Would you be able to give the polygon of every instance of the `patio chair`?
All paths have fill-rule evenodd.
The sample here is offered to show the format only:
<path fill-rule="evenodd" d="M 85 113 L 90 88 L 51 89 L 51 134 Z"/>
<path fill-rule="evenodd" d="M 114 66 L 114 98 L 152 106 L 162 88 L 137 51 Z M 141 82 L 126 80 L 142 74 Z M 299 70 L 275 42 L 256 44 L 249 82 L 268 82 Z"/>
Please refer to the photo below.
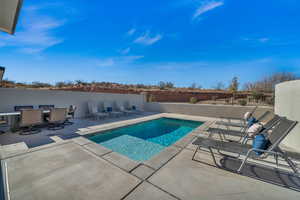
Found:
<path fill-rule="evenodd" d="M 56 130 L 63 129 L 64 127 L 64 122 L 66 121 L 67 109 L 65 108 L 54 108 L 50 110 L 50 113 L 48 119 L 47 117 L 48 123 L 48 129 L 51 130 Z"/>
<path fill-rule="evenodd" d="M 55 107 L 54 105 L 41 105 L 37 106 L 40 107 L 38 108 L 44 111 L 48 111 L 52 109 L 52 108 L 56 108 Z M 44 122 L 45 121 L 47 121 L 48 116 L 49 118 L 49 113 L 43 113 Z"/>
<path fill-rule="evenodd" d="M 215 124 L 217 125 L 229 127 L 232 126 L 230 127 L 235 127 L 243 129 L 243 128 L 247 127 L 247 122 L 244 120 L 240 122 L 224 121 L 216 121 Z M 257 121 L 261 122 L 264 119 L 269 115 L 272 113 L 269 111 L 265 111 L 264 113 L 260 115 L 257 119 Z"/>
<path fill-rule="evenodd" d="M 198 137 L 192 144 L 197 145 L 197 147 L 193 155 L 192 160 L 195 160 L 195 156 L 198 151 L 202 148 L 206 148 L 209 150 L 213 160 L 216 166 L 220 167 L 216 160 L 215 156 L 213 152 L 213 149 L 217 150 L 220 154 L 224 156 L 232 157 L 234 156 L 222 153 L 220 152 L 223 151 L 237 154 L 239 155 L 235 157 L 236 159 L 240 157 L 240 155 L 244 155 L 245 157 L 242 162 L 237 171 L 239 174 L 249 158 L 258 159 L 261 161 L 265 161 L 264 159 L 271 155 L 275 157 L 276 164 L 278 168 L 278 157 L 282 157 L 291 169 L 297 174 L 298 172 L 297 166 L 291 161 L 287 154 L 280 149 L 279 145 L 282 141 L 295 126 L 298 123 L 295 121 L 289 120 L 285 118 L 281 118 L 280 122 L 275 126 L 272 132 L 268 137 L 269 146 L 265 150 L 253 148 L 250 144 L 244 144 L 229 142 L 220 141 L 209 138 Z M 261 152 L 262 154 L 257 155 Z"/>
<path fill-rule="evenodd" d="M 15 106 L 14 109 L 17 113 L 18 112 L 24 109 L 34 109 L 34 106 L 32 105 L 23 105 L 21 106 Z"/>
<path fill-rule="evenodd" d="M 98 107 L 95 102 L 91 101 L 88 101 L 88 109 L 90 117 L 95 118 L 93 119 L 98 119 L 105 118 L 109 116 L 108 113 L 103 112 L 99 112 Z"/>
<path fill-rule="evenodd" d="M 37 127 L 43 123 L 43 115 L 42 110 L 38 109 L 21 109 L 21 113 L 20 122 L 19 126 L 21 129 L 20 135 L 24 135 L 35 134 L 39 133 L 41 130 Z"/>
<path fill-rule="evenodd" d="M 248 137 L 247 131 L 247 127 L 241 130 L 231 130 L 227 129 L 215 128 L 209 127 L 209 128 L 205 130 L 211 134 L 219 134 L 221 140 L 233 141 L 227 139 L 226 136 L 235 136 L 239 138 L 237 141 L 242 141 L 242 143 L 248 142 L 246 141 L 250 139 L 252 139 Z M 270 119 L 267 123 L 263 125 L 264 131 L 267 131 L 271 129 L 280 121 L 281 117 L 277 115 L 274 115 L 272 119 Z"/>

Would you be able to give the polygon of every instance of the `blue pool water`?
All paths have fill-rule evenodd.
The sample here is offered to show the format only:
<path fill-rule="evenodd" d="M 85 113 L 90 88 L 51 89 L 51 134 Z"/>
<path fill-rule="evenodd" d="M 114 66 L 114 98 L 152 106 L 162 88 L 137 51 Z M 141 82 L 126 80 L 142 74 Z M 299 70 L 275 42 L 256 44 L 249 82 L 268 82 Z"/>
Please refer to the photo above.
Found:
<path fill-rule="evenodd" d="M 202 122 L 190 121 L 174 119 L 166 118 L 161 118 L 159 119 L 153 120 L 133 125 L 112 130 L 88 136 L 88 140 L 89 139 L 110 149 L 114 151 L 124 155 L 134 160 L 139 161 L 143 161 L 148 160 L 152 157 L 160 152 L 165 148 L 173 144 L 181 138 L 186 135 L 194 129 L 202 124 Z"/>

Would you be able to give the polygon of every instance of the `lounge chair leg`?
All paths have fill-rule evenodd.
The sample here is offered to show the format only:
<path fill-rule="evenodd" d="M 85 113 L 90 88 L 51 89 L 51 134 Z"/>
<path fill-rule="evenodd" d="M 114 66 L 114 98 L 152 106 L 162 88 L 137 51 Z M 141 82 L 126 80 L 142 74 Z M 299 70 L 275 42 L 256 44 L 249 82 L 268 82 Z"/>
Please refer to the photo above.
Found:
<path fill-rule="evenodd" d="M 210 152 L 215 165 L 220 168 L 220 165 L 218 164 L 217 163 L 213 152 L 210 146 L 209 148 L 208 148 Z"/>
<path fill-rule="evenodd" d="M 237 171 L 237 173 L 241 173 L 241 171 L 246 163 L 247 159 L 248 159 L 250 154 L 252 150 L 249 150 L 246 156 L 246 158 L 245 158 Z"/>
<path fill-rule="evenodd" d="M 298 170 L 294 163 L 288 158 L 286 154 L 283 154 L 283 157 L 287 163 L 292 169 L 294 172 L 294 173 L 299 174 Z"/>
<path fill-rule="evenodd" d="M 192 160 L 196 160 L 194 158 L 197 152 L 200 148 L 200 146 L 198 146 L 195 151 L 193 155 Z"/>
<path fill-rule="evenodd" d="M 277 169 L 279 167 L 278 156 L 276 153 L 274 156 L 276 163 Z"/>

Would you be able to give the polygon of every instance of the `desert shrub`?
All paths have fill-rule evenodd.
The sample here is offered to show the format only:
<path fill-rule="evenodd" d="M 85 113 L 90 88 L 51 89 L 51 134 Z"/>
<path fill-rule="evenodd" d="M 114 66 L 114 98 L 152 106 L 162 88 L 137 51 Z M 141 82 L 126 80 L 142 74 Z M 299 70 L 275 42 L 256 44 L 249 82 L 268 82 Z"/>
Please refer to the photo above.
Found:
<path fill-rule="evenodd" d="M 247 101 L 243 99 L 244 100 L 240 100 L 238 101 L 241 106 L 246 106 L 247 105 Z"/>
<path fill-rule="evenodd" d="M 190 103 L 194 104 L 198 102 L 198 101 L 196 97 L 191 97 L 190 99 Z"/>

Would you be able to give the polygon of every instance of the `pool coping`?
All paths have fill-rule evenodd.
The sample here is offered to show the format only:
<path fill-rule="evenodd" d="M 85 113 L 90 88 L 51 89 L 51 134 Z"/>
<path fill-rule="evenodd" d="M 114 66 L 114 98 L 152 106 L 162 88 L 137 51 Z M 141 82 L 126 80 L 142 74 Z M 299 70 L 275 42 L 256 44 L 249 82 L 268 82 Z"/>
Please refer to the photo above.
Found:
<path fill-rule="evenodd" d="M 167 113 L 163 113 L 131 120 L 127 120 L 119 122 L 115 122 L 107 124 L 91 127 L 89 127 L 89 130 L 80 131 L 76 132 L 82 136 L 71 140 L 80 145 L 87 150 L 97 154 L 98 156 L 116 166 L 130 173 L 134 172 L 140 167 L 148 168 L 154 171 L 147 176 L 142 179 L 147 179 L 154 173 L 167 163 L 179 153 L 197 137 L 201 133 L 212 123 L 216 120 L 211 118 L 196 116 L 190 116 L 177 114 Z M 201 125 L 177 141 L 173 144 L 166 148 L 150 159 L 145 161 L 136 161 L 131 159 L 126 156 L 119 153 L 111 150 L 86 138 L 86 136 L 96 133 L 102 132 L 136 124 L 152 120 L 158 119 L 163 117 L 170 118 L 203 122 Z"/>

